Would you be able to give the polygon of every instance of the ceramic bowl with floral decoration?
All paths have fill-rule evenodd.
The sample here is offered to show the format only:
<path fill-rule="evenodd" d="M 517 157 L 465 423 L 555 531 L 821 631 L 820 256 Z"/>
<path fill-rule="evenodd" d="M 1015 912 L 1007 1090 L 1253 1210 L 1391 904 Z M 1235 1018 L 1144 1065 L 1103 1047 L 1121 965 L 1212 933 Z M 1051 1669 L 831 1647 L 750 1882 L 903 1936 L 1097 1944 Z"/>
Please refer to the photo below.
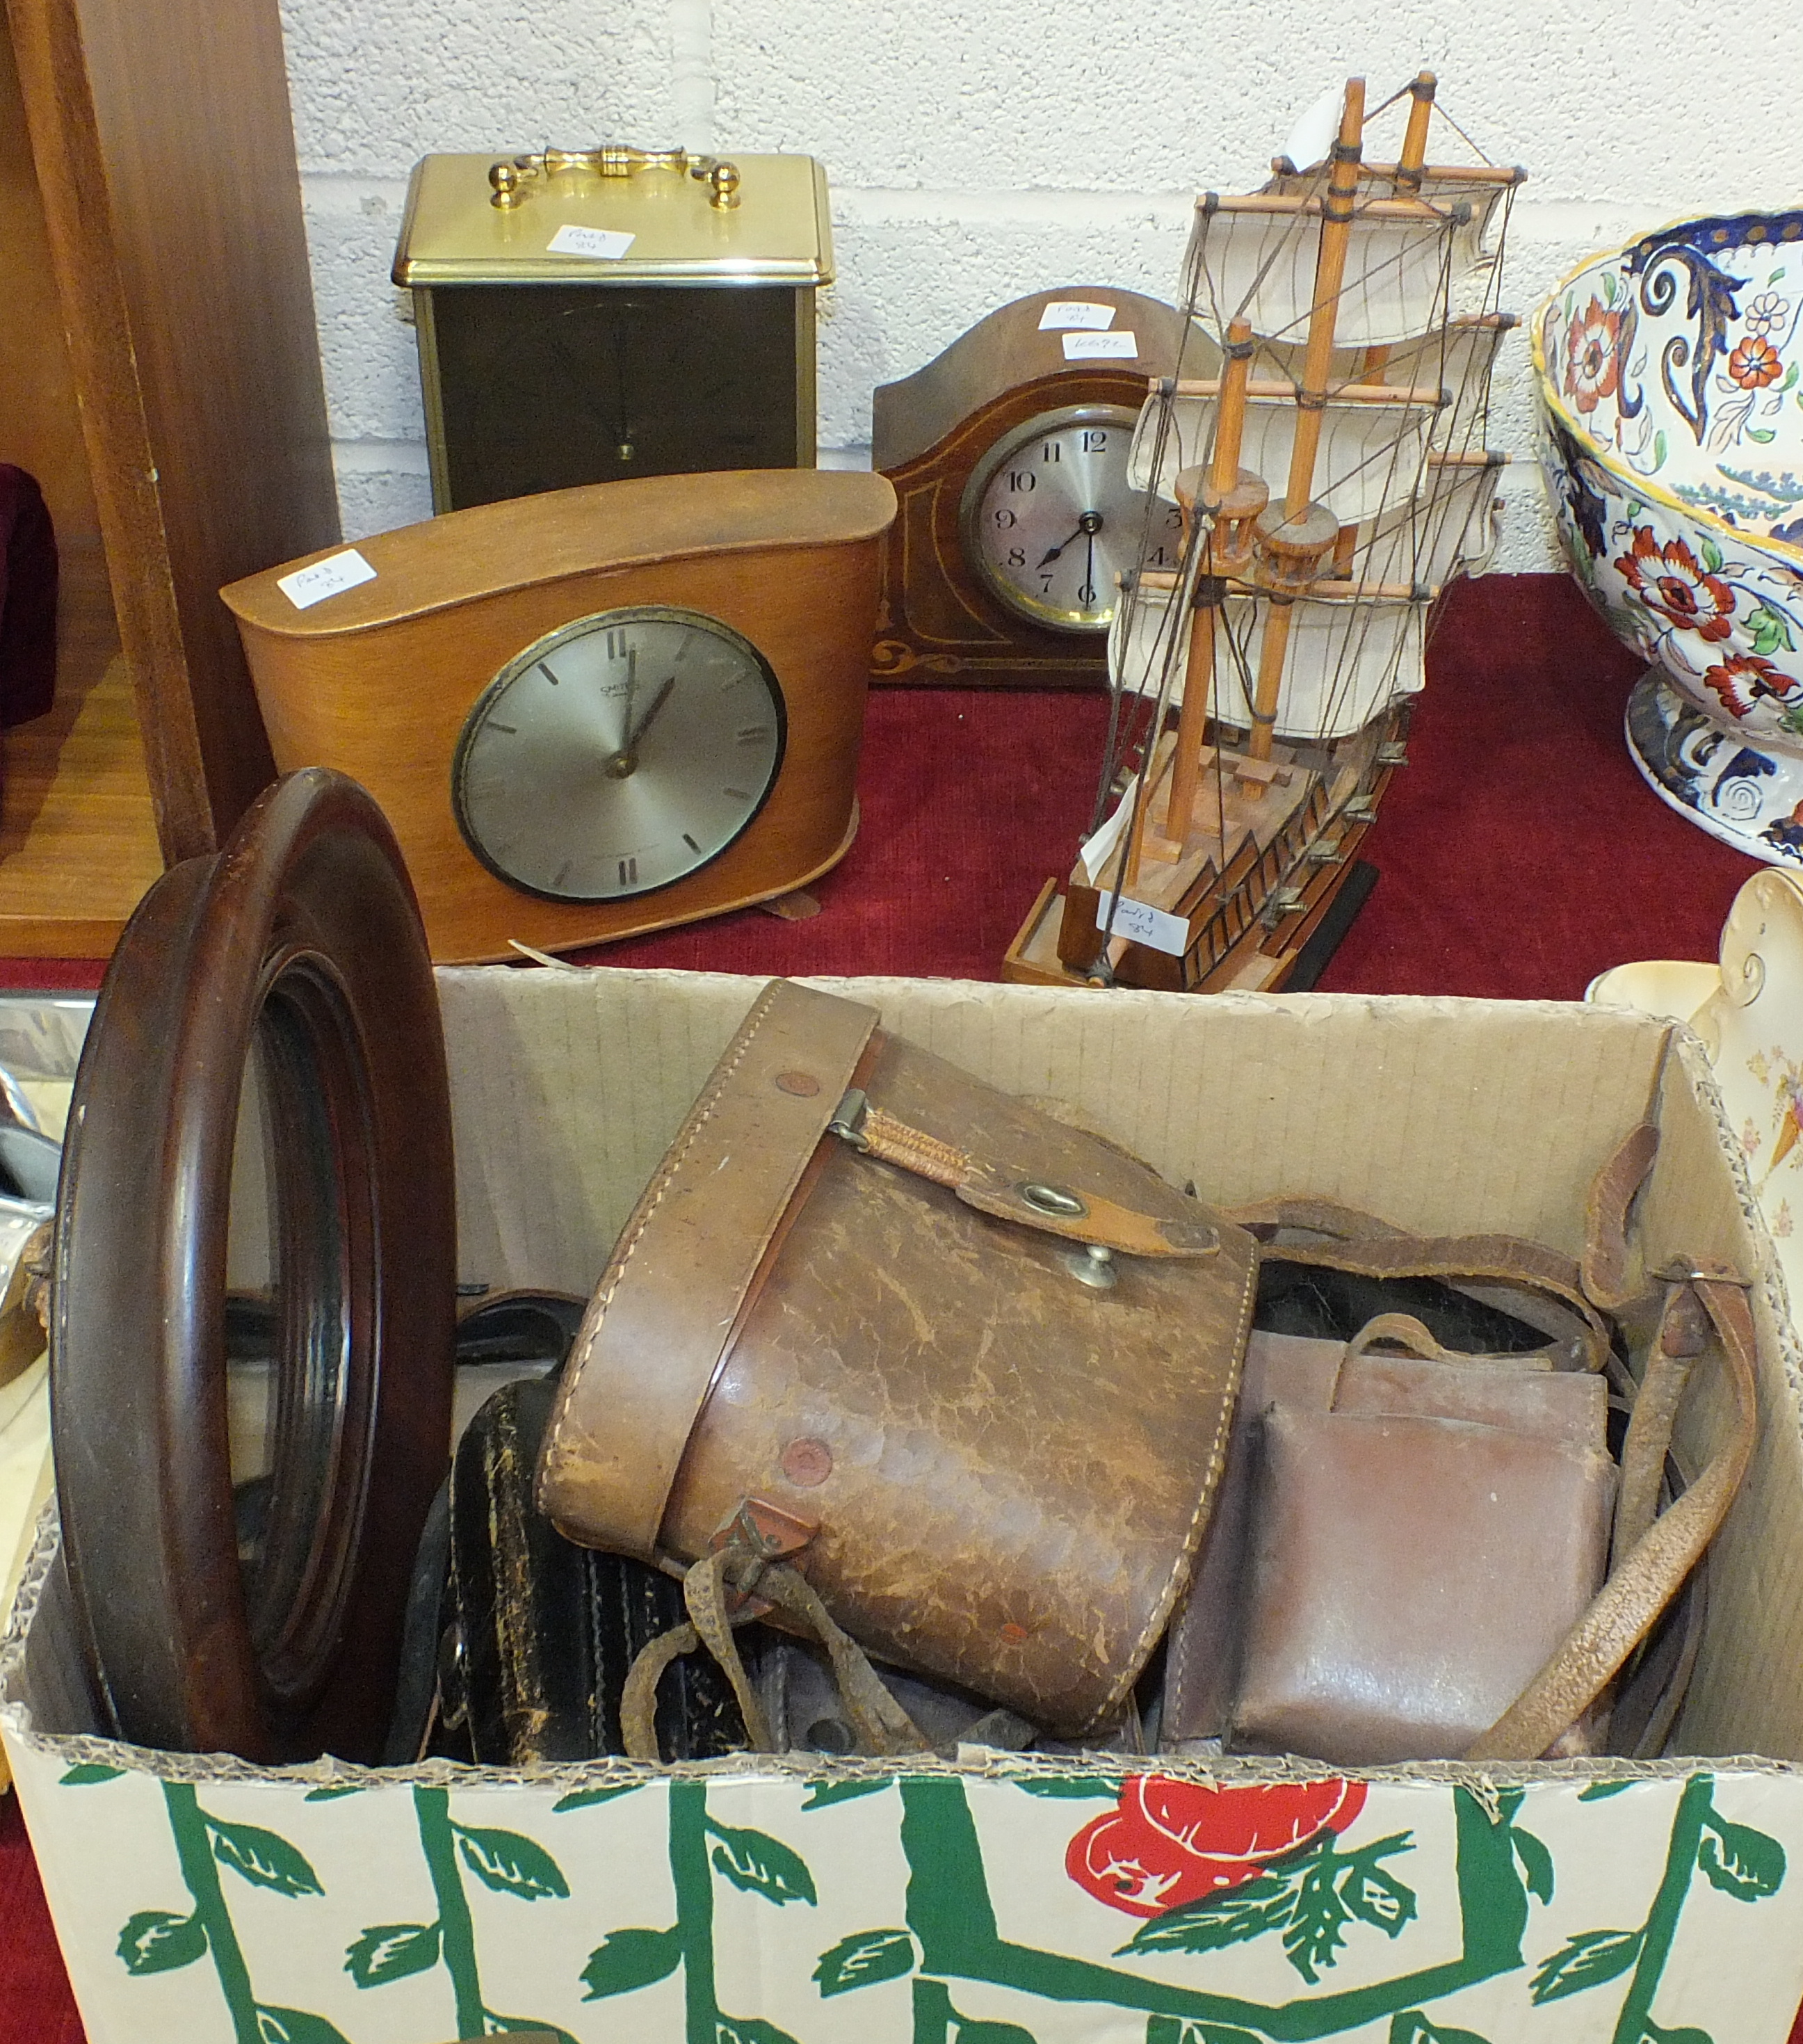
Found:
<path fill-rule="evenodd" d="M 1655 664 L 1634 691 L 1627 717 L 1630 752 L 1655 790 L 1709 832 L 1771 863 L 1803 865 L 1803 211 L 1704 218 L 1665 228 L 1586 263 L 1566 279 L 1534 316 L 1532 339 L 1544 432 L 1542 459 L 1571 571 L 1618 636 Z"/>

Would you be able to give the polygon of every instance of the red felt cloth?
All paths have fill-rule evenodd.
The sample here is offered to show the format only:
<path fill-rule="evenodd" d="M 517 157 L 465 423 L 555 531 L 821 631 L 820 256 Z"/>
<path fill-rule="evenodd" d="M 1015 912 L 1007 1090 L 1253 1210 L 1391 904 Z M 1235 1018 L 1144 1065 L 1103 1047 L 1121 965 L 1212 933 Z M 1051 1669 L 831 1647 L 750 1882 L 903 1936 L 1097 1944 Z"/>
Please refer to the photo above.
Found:
<path fill-rule="evenodd" d="M 1653 798 L 1628 763 L 1621 733 L 1622 706 L 1639 665 L 1616 645 L 1563 577 L 1493 578 L 1458 590 L 1434 645 L 1406 771 L 1394 778 L 1364 849 L 1382 878 L 1321 983 L 1328 989 L 1576 999 L 1595 972 L 1631 958 L 1714 956 L 1721 920 L 1754 863 L 1707 838 Z M 1045 878 L 1067 864 L 1088 816 L 1106 708 L 1098 697 L 947 690 L 880 690 L 873 696 L 861 785 L 864 828 L 849 858 L 815 888 L 823 914 L 792 924 L 756 911 L 589 953 L 603 962 L 754 973 L 855 972 L 998 978 L 1002 955 Z M 0 1813 L 0 2044 L 82 2044 L 14 1803 Z M 96 985 L 100 967 L 0 962 L 0 985 Z"/>

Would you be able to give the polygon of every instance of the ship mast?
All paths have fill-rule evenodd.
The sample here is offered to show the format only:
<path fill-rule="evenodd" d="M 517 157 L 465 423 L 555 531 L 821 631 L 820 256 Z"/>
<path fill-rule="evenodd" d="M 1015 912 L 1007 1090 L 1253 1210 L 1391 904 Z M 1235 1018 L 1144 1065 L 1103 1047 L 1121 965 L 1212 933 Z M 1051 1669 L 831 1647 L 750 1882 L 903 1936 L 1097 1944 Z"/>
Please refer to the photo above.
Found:
<path fill-rule="evenodd" d="M 1255 527 L 1261 576 L 1271 600 L 1261 647 L 1247 750 L 1250 760 L 1270 760 L 1295 599 L 1313 583 L 1322 559 L 1339 539 L 1338 521 L 1331 512 L 1312 501 L 1314 474 L 1325 415 L 1339 296 L 1342 290 L 1359 182 L 1364 91 L 1363 79 L 1348 80 L 1322 213 L 1318 263 L 1290 467 L 1280 515 L 1274 518 L 1268 509 Z M 1248 793 L 1261 793 L 1260 776 L 1249 780 Z"/>
<path fill-rule="evenodd" d="M 1269 491 L 1258 475 L 1240 467 L 1250 363 L 1255 344 L 1249 322 L 1236 319 L 1227 330 L 1212 464 L 1205 478 L 1200 468 L 1184 471 L 1176 478 L 1175 492 L 1184 522 L 1185 553 L 1198 509 L 1209 520 L 1201 571 L 1195 582 L 1184 693 L 1180 709 L 1164 835 L 1180 852 L 1191 828 L 1217 656 L 1218 628 L 1230 577 L 1250 567 L 1252 526 L 1268 504 Z"/>

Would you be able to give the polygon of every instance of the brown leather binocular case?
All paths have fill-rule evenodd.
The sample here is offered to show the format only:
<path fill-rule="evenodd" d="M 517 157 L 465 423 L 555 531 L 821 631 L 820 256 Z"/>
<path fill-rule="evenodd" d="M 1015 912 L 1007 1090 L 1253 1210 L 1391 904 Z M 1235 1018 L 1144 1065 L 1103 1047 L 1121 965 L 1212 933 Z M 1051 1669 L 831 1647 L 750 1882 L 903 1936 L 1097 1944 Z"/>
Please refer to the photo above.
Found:
<path fill-rule="evenodd" d="M 681 1571 L 727 1542 L 772 1558 L 791 1554 L 835 1619 L 872 1654 L 971 1688 L 1061 1735 L 1084 1734 L 1118 1712 L 1187 1585 L 1222 1463 L 1253 1303 L 1256 1254 L 1253 1237 L 1172 1189 L 1127 1153 L 880 1031 L 869 1007 L 780 981 L 765 989 L 727 1051 L 623 1233 L 578 1335 L 540 1462 L 539 1502 L 567 1536 Z"/>

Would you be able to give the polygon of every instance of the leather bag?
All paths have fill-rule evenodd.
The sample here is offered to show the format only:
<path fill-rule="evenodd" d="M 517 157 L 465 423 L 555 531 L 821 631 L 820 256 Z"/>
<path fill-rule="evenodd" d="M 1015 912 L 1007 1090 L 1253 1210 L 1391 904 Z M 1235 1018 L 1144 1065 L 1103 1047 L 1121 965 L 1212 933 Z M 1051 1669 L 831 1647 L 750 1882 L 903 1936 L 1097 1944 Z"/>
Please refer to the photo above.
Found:
<path fill-rule="evenodd" d="M 1510 1761 L 1591 1749 L 1616 1677 L 1681 1679 L 1686 1653 L 1643 1647 L 1714 1537 L 1744 1471 L 1756 1431 L 1752 1328 L 1743 1284 L 1729 1271 L 1698 1265 L 1630 1280 L 1626 1216 L 1657 1147 L 1651 1124 L 1633 1130 L 1592 1185 L 1582 1264 L 1498 1235 L 1428 1241 L 1323 1201 L 1287 1201 L 1241 1216 L 1272 1237 L 1272 1257 L 1369 1277 L 1444 1279 L 1460 1292 L 1510 1307 L 1541 1327 L 1548 1345 L 1530 1356 L 1450 1355 L 1412 1318 L 1382 1315 L 1350 1345 L 1255 1337 L 1210 1543 L 1174 1628 L 1167 1662 L 1163 1735 L 1167 1746 L 1222 1735 L 1241 1749 L 1298 1751 L 1342 1765 L 1444 1758 Z M 1697 1362 L 1707 1354 L 1726 1382 L 1728 1421 L 1701 1473 L 1665 1504 L 1674 1416 Z M 1603 1316 L 1663 1285 L 1657 1332 L 1636 1379 L 1613 1359 Z M 1632 1400 L 1618 1480 L 1605 1450 L 1605 1370 Z M 1640 1695 L 1632 1711 L 1636 1744 L 1670 1710 Z M 1383 1339 L 1400 1339 L 1417 1354 L 1394 1359 L 1364 1352 Z"/>
<path fill-rule="evenodd" d="M 570 1538 L 684 1570 L 749 1525 L 756 1554 L 792 1557 L 837 1622 L 872 1654 L 969 1688 L 1060 1735 L 1081 1735 L 1118 1712 L 1185 1587 L 1222 1461 L 1256 1271 L 1254 1242 L 1105 1139 L 1055 1120 L 879 1028 L 875 1009 L 783 982 L 754 1004 L 626 1227 L 578 1336 L 540 1463 L 540 1504 Z"/>
<path fill-rule="evenodd" d="M 533 1467 L 557 1389 L 554 1377 L 539 1377 L 503 1387 L 481 1407 L 458 1442 L 451 1478 L 447 1635 L 440 1664 L 446 1672 L 447 1716 L 466 1729 L 472 1758 L 481 1764 L 513 1766 L 553 1765 L 626 1752 L 620 1702 L 629 1669 L 643 1646 L 683 1620 L 681 1585 L 640 1562 L 577 1546 L 565 1539 L 533 1505 Z M 727 1677 L 706 1656 L 686 1658 L 662 1685 L 655 1707 L 655 1740 L 664 1754 L 678 1761 L 713 1758 L 743 1746 L 746 1730 Z"/>
<path fill-rule="evenodd" d="M 1498 1362 L 1371 1356 L 1351 1345 L 1309 1382 L 1278 1390 L 1256 1416 L 1260 1466 L 1244 1594 L 1247 1616 L 1230 1727 L 1235 1750 L 1297 1751 L 1341 1765 L 1377 1765 L 1460 1753 L 1511 1704 L 1584 1612 L 1605 1574 L 1617 1473 L 1605 1447 L 1606 1389 L 1600 1377 Z"/>
<path fill-rule="evenodd" d="M 1599 1588 L 1606 1567 L 1616 1470 L 1606 1450 L 1607 1388 L 1601 1375 L 1533 1368 L 1517 1358 L 1380 1354 L 1370 1343 L 1398 1335 L 1427 1348 L 1417 1324 L 1386 1315 L 1350 1343 L 1255 1331 L 1251 1336 L 1229 1455 L 1207 1545 L 1169 1642 L 1162 1731 L 1167 1745 L 1229 1736 L 1235 1750 L 1295 1751 L 1343 1764 L 1374 1764 L 1456 1753 L 1489 1726 L 1535 1673 Z"/>

